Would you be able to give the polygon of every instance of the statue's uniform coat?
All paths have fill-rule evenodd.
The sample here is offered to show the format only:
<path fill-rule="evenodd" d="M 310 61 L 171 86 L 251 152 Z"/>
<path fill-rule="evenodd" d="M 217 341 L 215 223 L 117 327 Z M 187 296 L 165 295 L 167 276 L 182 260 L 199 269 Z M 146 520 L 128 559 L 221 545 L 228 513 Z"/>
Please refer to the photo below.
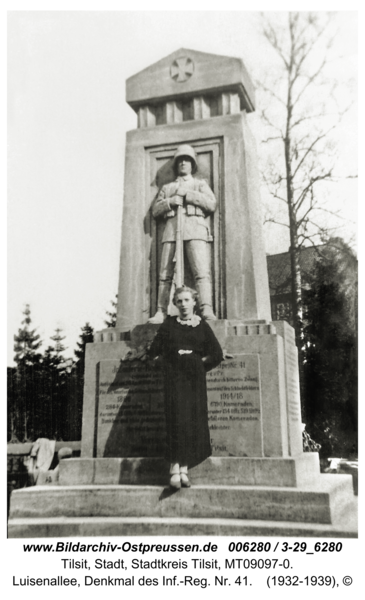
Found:
<path fill-rule="evenodd" d="M 192 467 L 200 463 L 211 455 L 210 435 L 208 426 L 206 372 L 218 365 L 222 359 L 222 350 L 213 332 L 207 323 L 203 320 L 195 327 L 180 324 L 175 317 L 168 317 L 161 326 L 149 350 L 149 356 L 154 357 L 162 355 L 164 364 L 164 381 L 166 426 L 167 438 L 166 459 L 171 463 L 177 462 L 181 465 Z M 209 362 L 202 362 L 202 356 L 210 356 Z M 190 350 L 193 352 L 180 354 L 178 350 Z"/>
<path fill-rule="evenodd" d="M 183 229 L 182 236 L 186 253 L 195 281 L 195 285 L 199 295 L 200 306 L 211 306 L 212 298 L 210 253 L 208 251 L 207 243 L 212 241 L 209 225 L 209 215 L 215 211 L 217 202 L 214 194 L 205 180 L 195 178 L 189 175 L 177 177 L 175 181 L 165 185 L 161 189 L 152 207 L 153 218 L 165 220 L 162 242 L 162 251 L 159 281 L 158 310 L 166 311 L 169 300 L 169 294 L 174 272 L 174 264 L 173 260 L 175 255 L 177 219 L 177 207 L 171 207 L 170 202 L 174 196 L 178 195 L 179 189 L 184 191 L 183 220 L 182 225 Z"/>
<path fill-rule="evenodd" d="M 193 178 L 190 174 L 184 177 L 180 176 L 174 182 L 164 185 L 160 191 L 156 199 L 152 209 L 152 213 L 155 218 L 163 217 L 166 221 L 162 241 L 163 243 L 176 241 L 176 228 L 177 220 L 175 208 L 171 208 L 169 200 L 176 195 L 180 186 L 187 190 L 185 201 L 186 205 L 183 209 L 184 214 L 183 221 L 183 241 L 196 240 L 210 241 L 209 219 L 207 217 L 216 210 L 216 199 L 211 189 L 205 180 Z"/>

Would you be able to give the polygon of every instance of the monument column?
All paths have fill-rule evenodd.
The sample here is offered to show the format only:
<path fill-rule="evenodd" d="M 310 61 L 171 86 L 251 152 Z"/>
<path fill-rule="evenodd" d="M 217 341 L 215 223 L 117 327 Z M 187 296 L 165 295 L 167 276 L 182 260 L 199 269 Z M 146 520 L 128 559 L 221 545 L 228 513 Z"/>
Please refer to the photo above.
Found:
<path fill-rule="evenodd" d="M 209 322 L 221 345 L 232 357 L 207 375 L 209 421 L 213 456 L 265 458 L 298 456 L 302 454 L 302 445 L 297 354 L 290 325 L 271 323 L 267 269 L 260 212 L 259 181 L 255 143 L 249 127 L 249 113 L 254 110 L 254 89 L 241 60 L 181 49 L 127 80 L 127 101 L 136 112 L 138 127 L 127 133 L 124 196 L 117 318 L 116 328 L 96 332 L 94 343 L 87 346 L 86 359 L 82 443 L 82 457 L 162 457 L 164 434 L 163 391 L 161 374 L 140 360 L 159 327 L 147 320 L 156 313 L 162 246 L 163 221 L 153 218 L 151 207 L 163 185 L 174 183 L 173 158 L 178 147 L 185 144 L 193 148 L 198 170 L 193 176 L 206 181 L 216 200 L 216 210 L 202 219 L 211 232 L 206 241 L 210 252 L 213 310 L 218 320 Z M 194 285 L 189 261 L 185 261 L 185 284 Z"/>
<path fill-rule="evenodd" d="M 162 185 L 173 180 L 172 159 L 177 147 L 184 143 L 190 144 L 198 156 L 198 177 L 206 178 L 219 202 L 211 223 L 213 238 L 211 245 L 213 290 L 213 307 L 218 319 L 271 320 L 268 282 L 259 206 L 258 176 L 255 143 L 249 128 L 247 114 L 254 110 L 254 91 L 252 83 L 241 60 L 181 49 L 128 79 L 126 86 L 126 100 L 138 115 L 138 129 L 127 132 L 121 254 L 119 277 L 117 328 L 122 331 L 129 330 L 137 324 L 145 323 L 155 312 L 161 249 L 159 229 L 151 217 L 151 204 Z"/>

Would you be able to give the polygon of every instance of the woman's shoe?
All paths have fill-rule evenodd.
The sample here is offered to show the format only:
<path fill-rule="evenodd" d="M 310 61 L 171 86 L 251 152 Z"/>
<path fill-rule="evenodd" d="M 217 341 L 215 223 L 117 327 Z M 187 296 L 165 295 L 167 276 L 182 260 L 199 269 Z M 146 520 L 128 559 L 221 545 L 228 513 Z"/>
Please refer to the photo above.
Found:
<path fill-rule="evenodd" d="M 170 478 L 170 487 L 176 489 L 180 489 L 181 487 L 181 481 L 180 474 L 172 474 Z"/>
<path fill-rule="evenodd" d="M 191 487 L 191 483 L 189 479 L 187 474 L 185 473 L 180 473 L 181 486 L 186 488 L 190 488 Z"/>

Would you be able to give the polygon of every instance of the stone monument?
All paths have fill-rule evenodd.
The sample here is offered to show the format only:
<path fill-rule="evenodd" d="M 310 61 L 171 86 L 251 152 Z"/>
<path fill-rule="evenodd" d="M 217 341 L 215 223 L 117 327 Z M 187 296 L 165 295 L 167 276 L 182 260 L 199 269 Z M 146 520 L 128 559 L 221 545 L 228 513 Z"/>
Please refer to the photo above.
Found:
<path fill-rule="evenodd" d="M 173 161 L 177 148 L 193 148 L 197 165 L 196 181 L 204 181 L 208 190 L 214 192 L 215 202 L 208 218 L 212 236 L 209 244 L 213 305 L 217 321 L 209 321 L 223 347 L 235 357 L 208 375 L 209 402 L 212 442 L 216 456 L 284 457 L 296 455 L 302 451 L 297 355 L 292 330 L 286 323 L 272 324 L 271 319 L 268 280 L 260 211 L 256 149 L 248 124 L 247 114 L 254 110 L 254 88 L 241 60 L 181 49 L 129 79 L 126 86 L 126 99 L 138 115 L 138 128 L 127 133 L 124 195 L 117 317 L 116 328 L 97 332 L 95 343 L 87 347 L 82 442 L 82 457 L 158 456 L 162 454 L 163 419 L 161 380 L 146 364 L 137 359 L 120 362 L 129 352 L 131 358 L 143 353 L 143 347 L 155 334 L 157 327 L 148 323 L 158 308 L 158 294 L 164 224 L 155 219 L 153 209 L 159 194 L 176 180 Z M 185 260 L 185 283 L 194 285 L 188 259 Z"/>
<path fill-rule="evenodd" d="M 260 212 L 259 183 L 255 143 L 249 127 L 249 113 L 255 110 L 254 87 L 241 59 L 181 49 L 126 80 L 126 100 L 138 116 L 138 127 L 127 133 L 117 320 L 116 327 L 97 332 L 94 343 L 87 345 L 86 356 L 81 458 L 61 462 L 59 494 L 73 494 L 78 502 L 47 504 L 47 496 L 28 497 L 26 508 L 19 493 L 12 504 L 13 535 L 21 535 L 25 528 L 16 527 L 16 517 L 28 518 L 38 510 L 46 519 L 73 517 L 73 529 L 78 518 L 80 535 L 202 534 L 321 535 L 345 535 L 335 516 L 352 490 L 350 476 L 320 476 L 317 453 L 303 453 L 297 353 L 293 330 L 286 322 L 271 322 L 267 269 Z M 212 236 L 209 240 L 212 308 L 217 319 L 208 321 L 228 357 L 207 376 L 210 432 L 213 456 L 190 472 L 193 488 L 171 495 L 166 492 L 168 467 L 163 460 L 164 426 L 162 377 L 160 367 L 152 368 L 145 358 L 145 349 L 160 325 L 148 322 L 157 312 L 163 228 L 151 210 L 161 189 L 175 180 L 173 157 L 182 144 L 193 149 L 197 165 L 197 177 L 204 180 L 216 199 L 215 210 L 206 215 Z M 185 283 L 192 285 L 194 277 L 186 260 Z M 64 522 L 55 535 L 70 535 Z M 86 520 L 97 513 L 101 522 Z M 142 520 L 158 516 L 153 525 Z M 206 517 L 218 519 L 207 525 Z M 113 525 L 104 520 L 113 516 Z M 30 522 L 27 535 L 34 531 Z"/>

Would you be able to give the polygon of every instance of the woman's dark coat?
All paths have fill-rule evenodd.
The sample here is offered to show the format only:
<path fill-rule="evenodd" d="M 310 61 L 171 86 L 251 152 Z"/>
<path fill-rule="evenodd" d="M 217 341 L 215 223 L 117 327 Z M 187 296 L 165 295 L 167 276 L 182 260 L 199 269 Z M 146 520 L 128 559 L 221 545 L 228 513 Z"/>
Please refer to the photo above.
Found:
<path fill-rule="evenodd" d="M 175 317 L 168 317 L 161 326 L 148 352 L 150 358 L 162 355 L 164 364 L 165 411 L 167 438 L 166 459 L 171 463 L 177 462 L 181 465 L 191 467 L 197 465 L 211 455 L 210 435 L 208 425 L 206 377 L 206 372 L 218 365 L 222 359 L 222 350 L 216 338 L 208 324 L 203 320 L 195 327 L 180 324 Z M 178 353 L 179 350 L 191 350 L 191 353 Z M 202 362 L 203 355 L 209 357 L 208 362 Z"/>

